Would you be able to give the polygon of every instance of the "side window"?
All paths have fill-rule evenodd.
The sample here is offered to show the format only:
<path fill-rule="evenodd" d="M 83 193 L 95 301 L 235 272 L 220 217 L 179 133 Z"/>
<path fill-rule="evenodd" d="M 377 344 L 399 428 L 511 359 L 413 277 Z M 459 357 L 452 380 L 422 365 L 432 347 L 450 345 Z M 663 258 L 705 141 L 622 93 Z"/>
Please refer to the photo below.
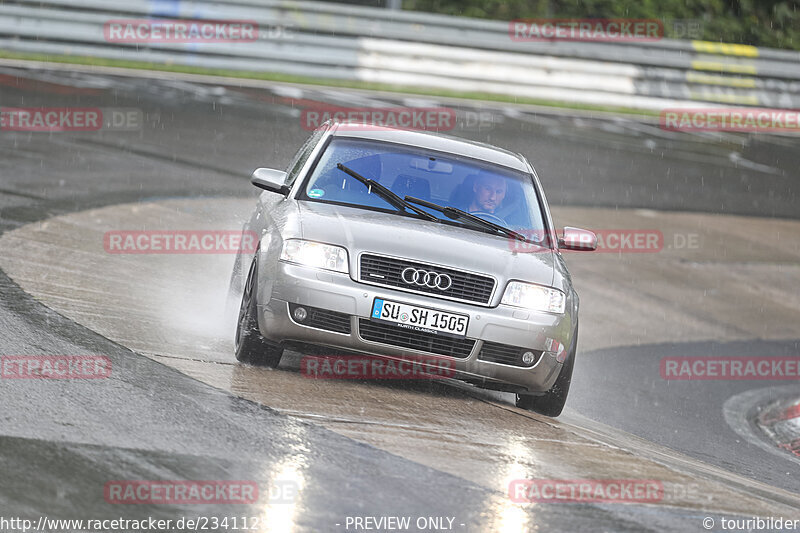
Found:
<path fill-rule="evenodd" d="M 295 156 L 295 157 L 289 165 L 287 172 L 286 185 L 292 186 L 296 180 L 300 171 L 303 167 L 326 130 L 326 128 L 320 128 L 311 135 Z"/>

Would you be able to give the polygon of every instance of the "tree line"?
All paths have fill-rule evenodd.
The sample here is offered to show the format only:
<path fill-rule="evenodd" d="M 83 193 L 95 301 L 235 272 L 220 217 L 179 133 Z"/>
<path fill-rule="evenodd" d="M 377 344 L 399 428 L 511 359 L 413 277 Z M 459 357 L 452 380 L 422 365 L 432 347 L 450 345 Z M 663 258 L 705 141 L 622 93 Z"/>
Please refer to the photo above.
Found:
<path fill-rule="evenodd" d="M 800 0 L 553 0 L 403 0 L 403 9 L 478 18 L 505 20 L 524 18 L 612 18 L 657 19 L 663 22 L 666 38 L 691 38 L 711 41 L 800 50 Z"/>

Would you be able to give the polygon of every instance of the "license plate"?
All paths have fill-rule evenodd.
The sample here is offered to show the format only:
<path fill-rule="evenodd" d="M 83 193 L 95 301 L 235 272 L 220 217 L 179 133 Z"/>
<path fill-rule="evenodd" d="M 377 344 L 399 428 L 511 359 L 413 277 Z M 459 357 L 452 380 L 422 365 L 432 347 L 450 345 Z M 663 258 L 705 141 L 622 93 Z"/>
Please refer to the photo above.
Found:
<path fill-rule="evenodd" d="M 398 302 L 375 298 L 372 309 L 371 320 L 385 323 L 415 331 L 439 335 L 458 337 L 465 337 L 469 319 L 467 315 L 454 314 L 430 308 L 416 306 Z"/>

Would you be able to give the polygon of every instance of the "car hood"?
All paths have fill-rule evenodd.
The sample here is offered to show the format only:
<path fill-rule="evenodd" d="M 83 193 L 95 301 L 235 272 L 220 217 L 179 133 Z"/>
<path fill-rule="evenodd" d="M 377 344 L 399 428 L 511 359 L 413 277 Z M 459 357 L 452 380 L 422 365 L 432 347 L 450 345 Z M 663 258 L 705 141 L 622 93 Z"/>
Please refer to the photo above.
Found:
<path fill-rule="evenodd" d="M 357 271 L 357 259 L 362 252 L 371 252 L 496 276 L 502 287 L 510 279 L 526 281 L 551 286 L 554 276 L 554 259 L 552 250 L 533 246 L 504 236 L 498 236 L 468 229 L 392 214 L 316 202 L 300 201 L 299 206 L 302 237 L 309 240 L 344 246 L 348 249 L 352 273 Z"/>

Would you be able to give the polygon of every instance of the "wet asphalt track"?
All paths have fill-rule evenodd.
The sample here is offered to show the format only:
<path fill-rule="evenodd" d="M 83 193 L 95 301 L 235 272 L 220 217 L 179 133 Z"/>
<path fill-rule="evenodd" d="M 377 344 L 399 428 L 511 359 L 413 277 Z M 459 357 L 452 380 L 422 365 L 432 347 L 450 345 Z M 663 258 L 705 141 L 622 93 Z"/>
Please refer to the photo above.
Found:
<path fill-rule="evenodd" d="M 332 530 L 345 514 L 384 513 L 454 516 L 470 531 L 502 528 L 496 510 L 503 495 L 342 437 L 314 425 L 279 416 L 251 402 L 237 399 L 124 349 L 40 306 L 3 275 L 0 279 L 0 354 L 102 354 L 111 356 L 118 371 L 103 388 L 94 383 L 3 382 L 0 392 L 4 409 L 0 458 L 6 482 L 0 492 L 1 508 L 32 515 L 74 512 L 73 517 L 121 512 L 102 502 L 101 481 L 110 478 L 234 478 L 246 475 L 266 479 L 281 468 L 301 472 L 313 487 L 291 513 L 298 530 Z M 317 99 L 345 105 L 369 105 L 371 97 L 339 91 L 283 91 L 223 90 L 177 82 L 156 82 L 94 76 L 35 75 L 37 81 L 13 82 L 15 72 L 5 69 L 0 95 L 2 106 L 65 105 L 139 107 L 146 117 L 143 131 L 134 133 L 52 134 L 0 133 L 0 230 L 6 231 L 56 215 L 94 207 L 161 198 L 254 195 L 245 177 L 255 166 L 283 166 L 307 133 L 299 125 L 298 112 L 287 98 Z M 797 218 L 797 140 L 777 138 L 690 136 L 664 132 L 642 123 L 498 111 L 488 129 L 458 129 L 454 134 L 487 141 L 525 153 L 539 169 L 551 204 L 645 208 Z M 770 484 L 800 492 L 798 463 L 737 439 L 718 414 L 720 404 L 736 393 L 770 383 L 682 387 L 653 386 L 634 363 L 643 353 L 657 354 L 722 352 L 743 355 L 765 352 L 763 341 L 746 341 L 731 345 L 672 345 L 592 351 L 583 345 L 585 372 L 578 372 L 569 406 L 579 413 Z M 537 507 L 532 522 L 544 529 L 664 530 L 697 530 L 698 517 L 679 512 L 658 514 L 656 526 L 642 509 L 598 506 Z M 773 355 L 798 355 L 796 341 L 770 343 Z M 129 508 L 124 513 L 174 515 L 178 510 Z M 298 451 L 311 458 L 306 465 L 291 464 Z"/>

